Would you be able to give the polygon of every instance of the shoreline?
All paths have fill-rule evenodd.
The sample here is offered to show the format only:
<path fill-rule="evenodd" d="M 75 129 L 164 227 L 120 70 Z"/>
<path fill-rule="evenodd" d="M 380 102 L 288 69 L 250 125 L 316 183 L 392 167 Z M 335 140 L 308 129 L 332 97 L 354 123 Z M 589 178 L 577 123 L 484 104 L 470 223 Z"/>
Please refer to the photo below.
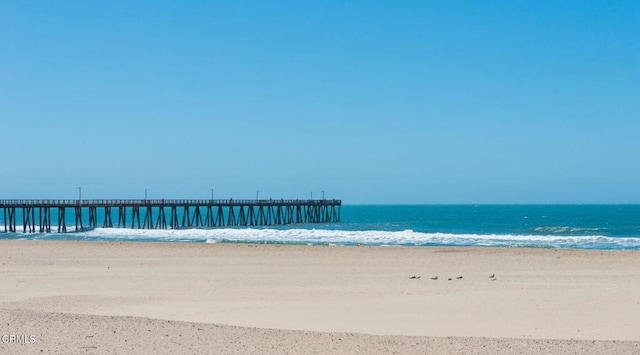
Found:
<path fill-rule="evenodd" d="M 59 242 L 113 243 L 117 244 L 126 243 L 139 243 L 144 244 L 148 243 L 169 244 L 197 244 L 242 245 L 271 246 L 296 247 L 357 247 L 380 248 L 437 248 L 444 249 L 449 248 L 476 249 L 530 249 L 580 251 L 619 251 L 640 252 L 640 249 L 634 247 L 630 248 L 619 247 L 615 248 L 589 247 L 558 246 L 546 244 L 538 245 L 521 244 L 471 245 L 433 244 L 380 244 L 361 242 L 321 242 L 289 241 L 231 240 L 220 241 L 207 239 L 196 239 L 188 240 L 178 239 L 174 240 L 170 239 L 152 239 L 141 237 L 139 238 L 106 238 L 93 237 L 81 239 L 77 238 L 61 239 L 37 238 L 0 238 L 0 242 L 5 241 Z M 598 238 L 602 236 L 580 236 L 586 238 Z M 604 237 L 602 238 L 620 239 L 624 239 L 624 237 Z M 10 233 L 0 231 L 0 235 Z"/>
<path fill-rule="evenodd" d="M 0 291 L 0 309 L 5 313 L 15 313 L 16 319 L 44 317 L 50 323 L 61 317 L 98 317 L 91 322 L 120 322 L 117 317 L 242 327 L 260 342 L 262 330 L 302 333 L 345 334 L 386 338 L 407 337 L 442 339 L 454 338 L 456 343 L 504 340 L 512 343 L 523 342 L 533 346 L 541 339 L 558 343 L 573 342 L 631 342 L 634 347 L 640 339 L 640 274 L 640 253 L 632 250 L 601 250 L 473 247 L 337 246 L 267 244 L 0 240 L 0 275 L 5 286 Z M 11 323 L 18 327 L 29 323 L 24 320 Z M 53 336 L 52 329 L 45 330 L 42 337 Z M 2 332 L 9 333 L 18 328 L 9 327 Z"/>

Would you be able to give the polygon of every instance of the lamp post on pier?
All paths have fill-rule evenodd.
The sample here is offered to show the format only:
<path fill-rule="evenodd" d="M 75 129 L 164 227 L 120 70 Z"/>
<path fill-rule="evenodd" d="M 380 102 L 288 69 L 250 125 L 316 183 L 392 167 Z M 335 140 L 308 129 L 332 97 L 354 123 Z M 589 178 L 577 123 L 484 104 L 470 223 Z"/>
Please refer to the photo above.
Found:
<path fill-rule="evenodd" d="M 325 192 L 324 190 L 321 190 L 322 196 L 323 201 L 325 198 L 325 194 L 324 196 Z"/>
<path fill-rule="evenodd" d="M 149 189 L 147 188 L 145 188 L 145 200 L 147 200 L 147 193 Z"/>
<path fill-rule="evenodd" d="M 256 193 L 256 201 L 260 200 L 259 199 L 259 192 L 261 191 L 257 190 Z"/>
<path fill-rule="evenodd" d="M 77 187 L 75 188 L 79 190 L 79 197 L 78 201 L 81 202 L 82 198 L 82 193 L 81 195 L 82 189 L 81 187 Z"/>
<path fill-rule="evenodd" d="M 209 189 L 211 190 L 211 201 L 213 201 L 214 197 L 214 189 L 213 188 Z"/>

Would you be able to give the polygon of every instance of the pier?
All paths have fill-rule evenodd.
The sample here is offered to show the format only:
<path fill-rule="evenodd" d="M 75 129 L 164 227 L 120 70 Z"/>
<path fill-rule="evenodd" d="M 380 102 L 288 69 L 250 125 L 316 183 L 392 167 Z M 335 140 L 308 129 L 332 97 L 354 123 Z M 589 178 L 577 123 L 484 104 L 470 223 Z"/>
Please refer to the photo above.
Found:
<path fill-rule="evenodd" d="M 314 223 L 333 223 L 340 222 L 341 200 L 281 200 L 190 200 L 160 199 L 150 200 L 98 199 L 96 200 L 0 200 L 5 232 L 16 232 L 21 225 L 23 233 L 52 233 L 52 219 L 57 220 L 57 233 L 67 233 L 67 222 L 72 221 L 77 232 L 99 227 L 108 228 L 160 229 L 201 228 L 258 226 L 273 226 Z M 17 212 L 22 212 L 20 224 L 18 224 Z"/>

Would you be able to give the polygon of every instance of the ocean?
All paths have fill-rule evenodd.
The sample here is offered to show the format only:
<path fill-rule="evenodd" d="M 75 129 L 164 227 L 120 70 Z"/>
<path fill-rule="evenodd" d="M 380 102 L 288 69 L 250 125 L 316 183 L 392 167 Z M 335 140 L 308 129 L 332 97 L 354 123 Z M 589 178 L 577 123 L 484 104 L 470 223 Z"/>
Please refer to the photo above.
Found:
<path fill-rule="evenodd" d="M 332 245 L 409 246 L 455 246 L 561 248 L 606 250 L 613 249 L 640 250 L 640 205 L 343 205 L 341 211 L 341 222 L 330 224 L 311 224 L 258 228 L 237 227 L 231 228 L 201 229 L 151 230 L 111 228 L 97 228 L 74 233 L 72 226 L 69 233 L 21 233 L 21 216 L 18 212 L 18 233 L 4 233 L 2 217 L 0 213 L 0 239 L 112 241 L 185 242 L 218 243 L 254 243 Z"/>

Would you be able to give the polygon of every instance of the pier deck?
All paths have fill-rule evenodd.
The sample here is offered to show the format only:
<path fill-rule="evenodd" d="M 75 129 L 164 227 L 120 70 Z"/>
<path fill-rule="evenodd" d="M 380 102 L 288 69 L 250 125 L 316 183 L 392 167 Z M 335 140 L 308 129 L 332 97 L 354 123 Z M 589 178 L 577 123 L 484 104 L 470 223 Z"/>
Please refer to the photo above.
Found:
<path fill-rule="evenodd" d="M 144 199 L 131 200 L 127 199 L 61 200 L 42 199 L 22 200 L 0 200 L 5 232 L 17 232 L 17 226 L 21 224 L 23 233 L 50 233 L 52 229 L 51 219 L 57 220 L 56 228 L 59 233 L 67 233 L 67 222 L 73 220 L 76 232 L 100 226 L 106 228 L 161 229 L 234 227 L 239 226 L 270 226 L 312 223 L 335 223 L 340 221 L 341 200 L 330 199 L 312 200 L 232 200 Z M 20 224 L 18 224 L 17 212 L 21 212 Z M 73 215 L 67 218 L 67 210 L 72 211 Z"/>

